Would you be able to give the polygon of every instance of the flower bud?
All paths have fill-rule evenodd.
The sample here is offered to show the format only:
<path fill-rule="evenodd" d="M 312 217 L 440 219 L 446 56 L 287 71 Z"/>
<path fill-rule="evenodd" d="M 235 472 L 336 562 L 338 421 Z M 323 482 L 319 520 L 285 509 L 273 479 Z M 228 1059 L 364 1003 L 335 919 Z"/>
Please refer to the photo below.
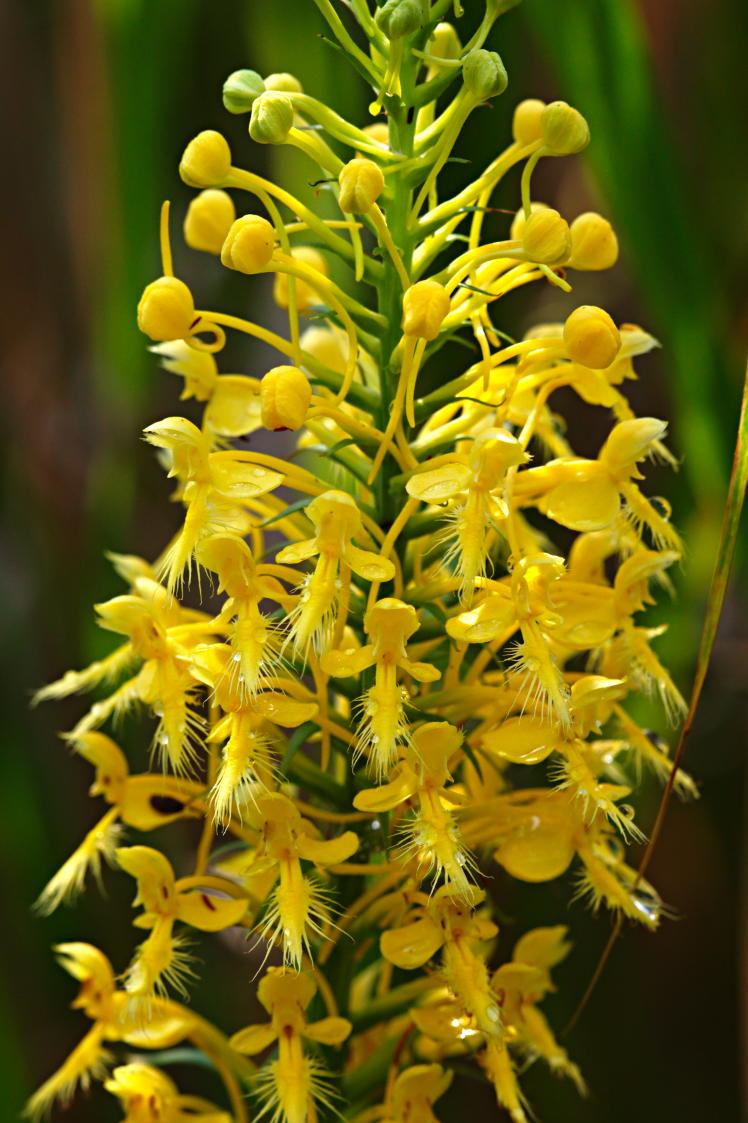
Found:
<path fill-rule="evenodd" d="M 349 352 L 349 343 L 346 333 L 337 328 L 313 325 L 307 328 L 300 337 L 300 347 L 326 366 L 342 375 L 345 371 Z"/>
<path fill-rule="evenodd" d="M 247 274 L 253 274 L 262 271 L 269 263 L 273 253 L 275 244 L 275 230 L 268 220 L 259 215 L 249 214 L 238 218 L 230 227 L 221 250 L 221 260 L 223 265 Z"/>
<path fill-rule="evenodd" d="M 223 87 L 223 104 L 228 111 L 234 114 L 242 114 L 251 111 L 252 106 L 257 97 L 265 91 L 266 86 L 261 77 L 257 72 L 247 69 L 242 69 L 234 72 L 225 80 Z"/>
<path fill-rule="evenodd" d="M 291 257 L 300 263 L 317 271 L 325 278 L 328 274 L 328 268 L 324 257 L 315 248 L 306 246 L 293 247 Z M 296 298 L 297 306 L 300 311 L 304 311 L 316 305 L 324 303 L 324 298 L 310 285 L 298 277 L 295 280 Z M 282 308 L 288 308 L 288 299 L 289 277 L 286 273 L 277 272 L 274 279 L 273 296 L 277 304 Z"/>
<path fill-rule="evenodd" d="M 389 128 L 387 122 L 375 122 L 364 127 L 362 131 L 372 140 L 385 146 L 389 146 Z"/>
<path fill-rule="evenodd" d="M 140 330 L 155 342 L 164 342 L 189 337 L 195 318 L 195 310 L 193 298 L 189 288 L 183 281 L 171 276 L 162 276 L 145 287 L 137 308 L 137 322 Z"/>
<path fill-rule="evenodd" d="M 602 216 L 594 212 L 587 212 L 578 216 L 571 225 L 571 255 L 568 263 L 571 268 L 582 271 L 601 270 L 614 266 L 618 257 L 618 242 L 611 224 Z"/>
<path fill-rule="evenodd" d="M 282 144 L 286 141 L 294 119 L 293 103 L 286 94 L 271 91 L 262 94 L 253 103 L 249 128 L 250 137 L 256 142 L 266 144 Z"/>
<path fill-rule="evenodd" d="M 184 235 L 186 243 L 192 248 L 216 254 L 220 254 L 226 236 L 235 218 L 235 209 L 233 201 L 227 193 L 219 189 L 205 189 L 190 202 L 184 224 Z"/>
<path fill-rule="evenodd" d="M 376 24 L 390 40 L 401 38 L 414 32 L 421 28 L 428 20 L 428 0 L 386 0 L 385 4 L 376 12 L 375 19 Z"/>
<path fill-rule="evenodd" d="M 541 116 L 541 133 L 544 146 L 554 155 L 565 155 L 577 153 L 586 147 L 590 139 L 589 127 L 584 117 L 575 109 L 562 101 L 555 101 L 546 106 Z"/>
<path fill-rule="evenodd" d="M 285 72 L 269 74 L 264 81 L 265 89 L 269 91 L 281 92 L 286 94 L 303 93 L 303 88 L 301 82 L 292 74 Z"/>
<path fill-rule="evenodd" d="M 515 141 L 523 147 L 541 139 L 542 131 L 541 119 L 546 105 L 541 99 L 524 99 L 516 106 L 513 117 L 512 131 Z"/>
<path fill-rule="evenodd" d="M 465 86 L 474 97 L 481 101 L 500 95 L 506 90 L 508 83 L 508 76 L 502 60 L 498 53 L 481 49 L 470 51 L 463 64 L 462 73 Z"/>
<path fill-rule="evenodd" d="M 262 425 L 266 428 L 274 431 L 285 430 L 297 430 L 303 425 L 310 405 L 312 391 L 309 381 L 303 372 L 294 366 L 282 365 L 271 369 L 263 377 L 260 384 L 260 394 Z"/>
<path fill-rule="evenodd" d="M 569 226 L 559 213 L 550 207 L 534 211 L 524 224 L 522 235 L 523 249 L 531 261 L 549 265 L 555 265 L 565 261 L 570 254 L 571 242 Z"/>
<path fill-rule="evenodd" d="M 462 49 L 459 37 L 453 25 L 447 22 L 441 22 L 435 28 L 428 42 L 427 52 L 430 56 L 441 59 L 454 60 L 459 58 Z"/>
<path fill-rule="evenodd" d="M 437 337 L 443 321 L 450 310 L 450 298 L 445 288 L 434 280 L 423 280 L 411 285 L 406 291 L 403 297 L 403 315 L 402 326 L 404 334 L 431 341 Z"/>
<path fill-rule="evenodd" d="M 524 208 L 522 206 L 516 213 L 510 228 L 510 236 L 512 240 L 522 240 L 527 220 L 525 216 Z M 547 204 L 537 201 L 533 201 L 530 206 L 531 216 L 541 211 L 547 211 L 551 209 Z"/>
<path fill-rule="evenodd" d="M 580 306 L 571 313 L 564 324 L 563 338 L 569 358 L 574 362 L 593 369 L 603 369 L 611 365 L 617 356 L 621 342 L 619 331 L 610 316 L 603 309 L 593 306 Z"/>
<path fill-rule="evenodd" d="M 221 134 L 213 130 L 205 130 L 197 135 L 186 147 L 181 160 L 179 169 L 182 180 L 190 186 L 203 188 L 207 187 L 220 186 L 228 176 L 231 165 L 231 153 L 228 143 Z"/>
<path fill-rule="evenodd" d="M 340 191 L 339 196 L 339 205 L 343 211 L 356 214 L 364 214 L 368 212 L 384 190 L 384 176 L 379 166 L 369 159 L 361 158 L 354 158 L 341 169 L 339 176 Z"/>

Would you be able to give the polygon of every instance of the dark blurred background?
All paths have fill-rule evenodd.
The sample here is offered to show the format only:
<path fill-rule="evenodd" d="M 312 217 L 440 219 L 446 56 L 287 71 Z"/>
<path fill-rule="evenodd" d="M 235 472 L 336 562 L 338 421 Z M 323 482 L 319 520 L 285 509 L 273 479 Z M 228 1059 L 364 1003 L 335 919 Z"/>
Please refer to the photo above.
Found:
<path fill-rule="evenodd" d="M 85 794 L 91 773 L 56 738 L 82 712 L 77 701 L 28 711 L 30 690 L 108 649 L 89 606 L 121 591 L 102 555 L 105 549 L 155 556 L 175 523 L 161 471 L 138 439 L 142 426 L 177 409 L 177 380 L 161 373 L 135 326 L 135 306 L 142 286 L 157 274 L 157 213 L 163 197 L 173 199 L 175 235 L 190 194 L 178 179 L 177 164 L 186 140 L 206 126 L 225 131 L 239 164 L 264 169 L 309 195 L 310 167 L 298 153 L 270 153 L 248 143 L 245 118 L 230 118 L 220 106 L 223 77 L 238 67 L 295 72 L 308 91 L 365 123 L 367 94 L 318 36 L 323 27 L 312 0 L 33 0 L 0 8 L 0 103 L 3 108 L 2 406 L 5 503 L 0 598 L 5 610 L 2 813 L 0 823 L 5 984 L 0 990 L 0 1116 L 6 1119 L 81 1037 L 86 1020 L 66 1008 L 75 986 L 54 964 L 49 945 L 64 939 L 91 939 L 124 968 L 136 939 L 129 912 L 130 879 L 106 877 L 107 899 L 90 890 L 78 908 L 42 921 L 29 917 L 30 902 L 101 812 Z M 488 44 L 501 52 L 510 74 L 509 92 L 468 124 L 460 153 L 479 164 L 507 143 L 512 107 L 522 97 L 565 98 L 587 115 L 594 140 L 583 158 L 542 162 L 533 192 L 571 217 L 594 206 L 613 218 L 622 244 L 622 260 L 609 274 L 576 274 L 573 301 L 601 303 L 619 320 L 643 323 L 662 341 L 663 350 L 642 360 L 631 395 L 638 411 L 672 419 L 672 446 L 683 463 L 678 477 L 660 471 L 649 486 L 670 498 L 689 547 L 675 602 L 660 607 L 651 619 L 671 624 L 663 649 L 683 690 L 688 691 L 730 466 L 748 331 L 746 289 L 747 205 L 748 5 L 737 0 L 527 0 L 498 23 Z M 745 626 L 746 535 L 686 763 L 703 790 L 699 802 L 672 806 L 651 870 L 652 879 L 677 914 L 654 936 L 626 928 L 590 1007 L 564 1043 L 585 1072 L 592 1093 L 586 1102 L 535 1065 L 523 1082 L 538 1118 L 549 1123 L 657 1123 L 745 1119 L 746 922 L 744 805 L 748 643 Z M 547 1008 L 557 1027 L 567 1022 L 611 927 L 608 917 L 591 918 L 561 883 L 511 890 L 504 911 L 520 924 L 569 922 L 575 946 Z M 236 948 L 205 940 L 205 978 L 194 996 L 197 1006 L 231 1031 L 250 1021 L 248 965 Z M 246 290 L 205 257 L 176 247 L 177 271 L 195 284 L 203 307 L 224 304 L 268 322 L 276 316 L 263 285 Z M 555 290 L 538 288 L 509 298 L 495 319 L 517 336 L 534 322 L 563 317 L 572 304 Z M 497 1117 L 490 1093 L 475 1082 L 461 1083 L 445 1098 L 445 1120 L 468 1108 L 478 1121 Z M 80 1123 L 118 1119 L 114 1101 L 98 1092 L 78 1099 L 68 1118 Z M 261 374 L 266 360 L 245 346 L 231 352 L 232 369 Z M 639 820 L 652 823 L 658 791 L 647 785 L 638 801 Z M 514 175 L 499 192 L 497 205 L 516 209 L 520 188 Z M 570 424 L 584 446 L 589 418 L 572 400 Z M 461 26 L 471 26 L 481 4 L 471 0 Z"/>

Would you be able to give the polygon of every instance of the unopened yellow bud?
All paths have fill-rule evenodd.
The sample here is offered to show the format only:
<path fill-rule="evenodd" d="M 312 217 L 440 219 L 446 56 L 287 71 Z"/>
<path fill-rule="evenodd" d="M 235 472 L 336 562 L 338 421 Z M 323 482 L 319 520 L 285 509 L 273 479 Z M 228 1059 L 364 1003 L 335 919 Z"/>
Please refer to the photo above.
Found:
<path fill-rule="evenodd" d="M 249 128 L 250 137 L 258 143 L 281 144 L 285 142 L 294 120 L 293 104 L 288 96 L 284 93 L 269 91 L 259 96 L 253 103 Z"/>
<path fill-rule="evenodd" d="M 551 208 L 542 208 L 532 213 L 525 223 L 522 232 L 522 241 L 524 250 L 530 260 L 538 263 L 552 265 L 559 264 L 568 258 L 571 247 L 571 239 L 569 226 L 559 213 Z"/>
<path fill-rule="evenodd" d="M 589 127 L 584 117 L 575 109 L 562 101 L 555 101 L 545 107 L 541 116 L 541 133 L 544 146 L 554 155 L 564 155 L 577 153 L 586 147 L 590 139 Z"/>
<path fill-rule="evenodd" d="M 288 365 L 282 365 L 271 369 L 263 377 L 260 384 L 261 418 L 264 427 L 274 431 L 299 429 L 304 423 L 310 404 L 312 391 L 309 381 L 303 372 L 296 367 Z"/>
<path fill-rule="evenodd" d="M 428 21 L 429 0 L 386 0 L 385 4 L 376 12 L 375 19 L 376 24 L 390 40 L 401 38 L 418 30 Z"/>
<path fill-rule="evenodd" d="M 389 146 L 389 128 L 387 123 L 383 122 L 375 122 L 364 127 L 362 131 L 372 140 L 382 145 Z"/>
<path fill-rule="evenodd" d="M 137 320 L 139 329 L 155 342 L 165 342 L 188 337 L 195 320 L 195 308 L 193 298 L 189 288 L 183 281 L 171 276 L 162 276 L 145 287 L 137 308 Z"/>
<path fill-rule="evenodd" d="M 266 268 L 273 254 L 275 242 L 275 230 L 269 221 L 259 215 L 250 214 L 242 216 L 233 223 L 228 232 L 221 250 L 221 260 L 224 265 L 247 274 L 257 273 Z"/>
<path fill-rule="evenodd" d="M 437 337 L 443 321 L 450 310 L 450 298 L 446 289 L 436 281 L 425 280 L 417 282 L 409 287 L 403 296 L 403 315 L 402 326 L 404 334 L 431 341 Z"/>
<path fill-rule="evenodd" d="M 516 106 L 513 117 L 512 130 L 515 141 L 522 146 L 530 145 L 542 137 L 542 125 L 541 121 L 546 105 L 541 99 L 525 99 Z"/>
<path fill-rule="evenodd" d="M 575 270 L 600 270 L 612 267 L 618 259 L 618 243 L 616 235 L 610 223 L 602 216 L 594 212 L 587 212 L 578 216 L 572 223 L 570 228 L 571 238 L 571 254 L 568 265 Z"/>
<path fill-rule="evenodd" d="M 192 248 L 216 254 L 220 254 L 226 236 L 235 218 L 235 208 L 232 199 L 226 192 L 219 189 L 205 189 L 190 202 L 184 225 L 185 242 Z"/>
<path fill-rule="evenodd" d="M 300 347 L 326 366 L 342 375 L 345 371 L 348 355 L 348 339 L 346 333 L 338 329 L 313 325 L 304 331 L 300 339 Z"/>
<path fill-rule="evenodd" d="M 291 256 L 298 262 L 319 272 L 323 278 L 328 276 L 328 266 L 323 256 L 314 247 L 302 246 L 292 248 Z M 313 306 L 324 303 L 324 298 L 311 286 L 302 279 L 297 277 L 295 283 L 297 307 L 301 312 Z M 277 272 L 274 282 L 273 296 L 277 304 L 283 308 L 288 308 L 289 277 L 286 273 Z"/>
<path fill-rule="evenodd" d="M 518 241 L 523 239 L 527 219 L 525 215 L 524 208 L 520 208 L 515 215 L 510 230 L 510 236 L 512 240 Z M 535 201 L 531 203 L 530 210 L 531 216 L 541 212 L 546 212 L 552 209 L 545 203 Z"/>
<path fill-rule="evenodd" d="M 254 102 L 258 96 L 265 91 L 265 83 L 257 72 L 245 68 L 234 72 L 225 80 L 223 87 L 223 104 L 228 111 L 235 114 L 242 114 L 250 111 Z"/>
<path fill-rule="evenodd" d="M 563 338 L 569 358 L 574 362 L 593 369 L 603 369 L 611 365 L 619 352 L 621 341 L 619 331 L 610 316 L 603 309 L 593 306 L 579 306 L 566 320 L 563 331 Z"/>
<path fill-rule="evenodd" d="M 193 187 L 209 187 L 220 186 L 227 178 L 231 165 L 231 153 L 228 143 L 221 134 L 213 130 L 205 130 L 197 135 L 186 147 L 180 163 L 180 174 L 184 182 Z"/>
<path fill-rule="evenodd" d="M 428 42 L 427 51 L 430 56 L 441 59 L 453 60 L 458 59 L 462 49 L 459 37 L 453 25 L 447 22 L 441 22 L 435 28 Z"/>
<path fill-rule="evenodd" d="M 506 90 L 508 83 L 508 76 L 502 60 L 498 53 L 481 49 L 470 51 L 464 62 L 462 73 L 465 86 L 474 97 L 481 101 L 500 95 Z"/>
<path fill-rule="evenodd" d="M 264 80 L 265 90 L 279 92 L 290 94 L 303 92 L 303 88 L 301 82 L 292 74 L 285 72 L 269 74 Z"/>
<path fill-rule="evenodd" d="M 341 209 L 345 212 L 364 214 L 368 212 L 384 190 L 384 177 L 381 169 L 373 161 L 363 158 L 355 158 L 347 163 L 341 170 L 339 176 L 340 193 L 339 202 Z"/>

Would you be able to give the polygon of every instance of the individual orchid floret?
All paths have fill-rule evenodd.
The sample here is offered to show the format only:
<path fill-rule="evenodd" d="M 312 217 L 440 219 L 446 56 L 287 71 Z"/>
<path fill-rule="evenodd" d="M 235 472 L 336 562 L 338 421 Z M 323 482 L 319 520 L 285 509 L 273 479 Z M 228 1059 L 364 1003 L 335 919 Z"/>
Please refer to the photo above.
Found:
<path fill-rule="evenodd" d="M 398 670 L 422 683 L 435 682 L 441 674 L 432 664 L 410 660 L 407 653 L 407 642 L 418 628 L 418 616 L 414 607 L 394 598 L 385 598 L 376 602 L 367 612 L 364 619 L 364 631 L 371 641 L 360 648 L 349 650 L 330 650 L 323 656 L 321 664 L 326 673 L 335 677 L 358 675 L 371 666 L 375 669 L 374 683 L 366 692 L 361 703 L 363 716 L 357 743 L 357 752 L 366 754 L 376 775 L 383 778 L 396 760 L 399 746 L 409 743 L 410 735 L 404 711 L 406 693 L 399 680 Z"/>
<path fill-rule="evenodd" d="M 334 839 L 321 840 L 312 824 L 302 816 L 292 801 L 281 793 L 258 792 L 255 799 L 247 804 L 247 820 L 251 828 L 259 833 L 257 872 L 262 872 L 264 867 L 275 868 L 278 883 L 270 899 L 266 913 L 259 923 L 260 933 L 271 947 L 276 941 L 282 945 L 284 961 L 299 970 L 304 951 L 311 952 L 310 934 L 322 935 L 321 925 L 329 920 L 329 910 L 324 893 L 319 886 L 303 873 L 301 860 L 309 861 L 322 868 L 343 863 L 359 848 L 359 838 L 350 830 Z"/>
<path fill-rule="evenodd" d="M 155 345 L 151 350 L 162 357 L 162 365 L 166 370 L 184 378 L 184 387 L 179 400 L 192 398 L 204 403 L 203 428 L 214 440 L 244 436 L 257 430 L 261 426 L 260 385 L 259 379 L 238 375 L 220 375 L 215 358 L 210 352 L 199 350 L 181 339 Z"/>
<path fill-rule="evenodd" d="M 354 799 L 354 807 L 361 811 L 379 812 L 392 810 L 407 801 L 417 802 L 417 809 L 413 817 L 405 820 L 402 826 L 404 841 L 401 852 L 404 861 L 415 859 L 418 877 L 433 875 L 436 882 L 442 878 L 466 898 L 470 897 L 472 890 L 466 873 L 473 863 L 461 842 L 459 831 L 449 804 L 461 806 L 465 797 L 447 786 L 451 779 L 450 763 L 458 755 L 463 742 L 462 734 L 447 722 L 429 722 L 415 730 L 409 743 L 401 748 L 402 761 L 396 766 L 388 783 L 377 788 L 361 790 Z"/>
<path fill-rule="evenodd" d="M 115 1068 L 110 1078 L 104 1082 L 104 1088 L 118 1099 L 125 1114 L 122 1123 L 223 1123 L 232 1123 L 232 1116 L 197 1096 L 180 1094 L 178 1087 L 162 1070 L 143 1063 L 135 1062 Z"/>
<path fill-rule="evenodd" d="M 232 1035 L 231 1045 L 237 1052 L 254 1056 L 277 1042 L 278 1054 L 258 1075 L 257 1096 L 263 1106 L 262 1114 L 269 1113 L 281 1123 L 304 1123 L 317 1118 L 317 1103 L 328 1108 L 333 1094 L 324 1066 L 313 1056 L 309 1055 L 305 1043 L 340 1046 L 352 1032 L 351 1023 L 345 1018 L 330 1016 L 315 1022 L 308 1021 L 305 1012 L 316 992 L 316 986 L 311 975 L 281 967 L 270 967 L 257 986 L 257 998 L 271 1017 L 270 1023 L 252 1025 Z"/>
<path fill-rule="evenodd" d="M 563 526 L 583 532 L 601 530 L 614 525 L 623 512 L 636 527 L 647 526 L 658 548 L 666 548 L 682 554 L 679 536 L 668 522 L 642 493 L 634 481 L 643 478 L 636 465 L 652 453 L 654 444 L 662 440 L 667 428 L 666 423 L 653 418 L 640 418 L 620 422 L 611 432 L 596 460 L 577 458 L 557 459 L 519 474 L 515 480 L 514 495 L 523 504 L 533 503 L 548 517 Z"/>
<path fill-rule="evenodd" d="M 154 739 L 154 750 L 178 774 L 188 773 L 194 766 L 202 720 L 194 708 L 195 684 L 188 671 L 184 659 L 196 645 L 209 639 L 215 630 L 208 617 L 187 618 L 183 624 L 176 623 L 169 626 L 170 615 L 160 611 L 159 604 L 139 596 L 125 595 L 96 606 L 101 627 L 128 636 L 133 653 L 141 663 L 139 671 L 105 700 L 95 703 L 87 715 L 79 721 L 69 736 L 74 743 L 84 734 L 139 702 L 147 703 L 159 719 Z"/>
<path fill-rule="evenodd" d="M 181 485 L 181 496 L 186 507 L 184 524 L 164 555 L 161 570 L 172 593 L 181 585 L 185 572 L 190 570 L 196 549 L 201 539 L 211 533 L 226 529 L 245 534 L 252 525 L 246 505 L 272 491 L 284 482 L 284 475 L 257 462 L 249 463 L 246 454 L 232 452 L 211 452 L 209 438 L 191 422 L 183 418 L 173 417 L 151 425 L 144 432 L 149 443 L 167 451 L 171 460 L 170 477 L 177 476 Z"/>
<path fill-rule="evenodd" d="M 119 866 L 137 880 L 138 890 L 134 904 L 142 904 L 144 911 L 134 921 L 136 926 L 150 930 L 150 934 L 139 948 L 125 976 L 125 989 L 135 1002 L 146 1006 L 156 994 L 164 993 L 169 985 L 186 995 L 185 978 L 193 974 L 184 950 L 184 941 L 173 933 L 174 923 L 180 921 L 203 931 L 216 932 L 237 924 L 247 912 L 247 899 L 241 894 L 238 899 L 213 896 L 196 887 L 203 884 L 200 878 L 187 880 L 187 885 L 176 881 L 170 862 L 158 851 L 146 846 L 118 848 L 116 855 Z M 212 879 L 207 879 L 206 885 L 212 885 Z"/>
<path fill-rule="evenodd" d="M 409 478 L 406 489 L 410 496 L 432 505 L 451 503 L 447 516 L 450 526 L 444 537 L 447 547 L 443 557 L 445 566 L 454 567 L 459 578 L 461 599 L 470 601 L 478 579 L 485 576 L 488 556 L 490 528 L 502 535 L 508 509 L 504 496 L 505 479 L 509 469 L 525 463 L 529 458 L 516 437 L 504 429 L 489 429 L 471 442 L 469 453 L 445 457 L 442 466 L 421 471 Z"/>
<path fill-rule="evenodd" d="M 247 799 L 252 800 L 256 789 L 270 789 L 276 770 L 272 741 L 281 739 L 276 727 L 295 728 L 314 717 L 319 710 L 316 702 L 299 701 L 278 690 L 266 690 L 250 695 L 244 690 L 233 672 L 235 658 L 229 645 L 205 645 L 196 651 L 190 662 L 191 673 L 201 682 L 211 688 L 213 701 L 220 709 L 220 715 L 214 721 L 207 738 L 208 743 L 222 745 L 220 766 L 208 796 L 215 822 L 227 827 L 233 815 L 242 820 Z"/>
<path fill-rule="evenodd" d="M 304 654 L 312 643 L 317 651 L 324 651 L 329 643 L 336 620 L 337 610 L 344 587 L 350 582 L 352 573 L 366 581 L 389 581 L 395 576 L 393 561 L 356 546 L 354 539 L 363 537 L 364 531 L 360 512 L 353 498 L 344 492 L 333 490 L 318 496 L 305 509 L 305 513 L 316 529 L 314 537 L 284 547 L 276 556 L 277 561 L 286 564 L 294 564 L 316 558 L 314 570 L 302 583 L 299 603 L 290 616 L 290 635 L 296 650 Z"/>
<path fill-rule="evenodd" d="M 421 1064 L 408 1067 L 399 1073 L 392 1085 L 382 1109 L 382 1116 L 384 1123 L 439 1123 L 433 1109 L 433 1104 L 446 1092 L 452 1081 L 453 1073 L 438 1064 Z"/>
<path fill-rule="evenodd" d="M 443 886 L 430 898 L 419 894 L 417 906 L 410 915 L 410 923 L 383 933 L 380 944 L 383 956 L 396 966 L 406 970 L 412 970 L 421 966 L 442 948 L 442 974 L 450 990 L 468 1015 L 473 1018 L 478 1029 L 488 1037 L 498 1037 L 502 1031 L 499 999 L 491 986 L 485 962 L 475 949 L 475 942 L 493 939 L 499 929 L 492 923 L 473 912 L 484 900 L 484 892 L 475 888 L 471 889 L 469 901 L 465 901 L 453 886 Z"/>
<path fill-rule="evenodd" d="M 252 1074 L 251 1066 L 231 1048 L 225 1036 L 199 1015 L 175 1002 L 158 997 L 153 1000 L 147 1025 L 137 1011 L 133 1011 L 130 997 L 126 991 L 116 989 L 115 974 L 110 962 L 100 950 L 88 943 L 68 942 L 56 946 L 60 965 L 81 984 L 79 993 L 72 1005 L 92 1021 L 93 1025 L 55 1073 L 35 1092 L 26 1105 L 25 1114 L 36 1123 L 48 1113 L 53 1103 L 70 1104 L 77 1087 L 88 1088 L 92 1080 L 103 1080 L 112 1057 L 105 1044 L 122 1042 L 137 1050 L 161 1050 L 188 1041 L 214 1061 L 227 1075 L 233 1103 L 242 1102 L 238 1077 L 246 1081 Z"/>
<path fill-rule="evenodd" d="M 191 248 L 218 255 L 221 250 L 227 234 L 236 217 L 235 207 L 231 197 L 226 191 L 210 188 L 202 191 L 191 200 L 184 222 L 184 231 L 185 241 Z"/>
<path fill-rule="evenodd" d="M 227 597 L 218 620 L 227 630 L 227 640 L 231 650 L 231 661 L 228 669 L 232 689 L 246 699 L 255 695 L 278 668 L 280 661 L 280 632 L 261 610 L 260 601 L 286 602 L 286 592 L 275 577 L 258 572 L 251 550 L 243 539 L 236 534 L 220 533 L 204 538 L 198 547 L 197 559 L 202 566 L 218 575 L 218 591 L 226 593 Z"/>

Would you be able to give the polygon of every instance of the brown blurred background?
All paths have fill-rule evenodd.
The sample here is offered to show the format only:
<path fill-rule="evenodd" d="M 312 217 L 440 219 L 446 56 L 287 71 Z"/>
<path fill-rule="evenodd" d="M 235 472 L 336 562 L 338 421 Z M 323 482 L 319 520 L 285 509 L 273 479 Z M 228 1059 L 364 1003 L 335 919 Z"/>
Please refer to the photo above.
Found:
<path fill-rule="evenodd" d="M 161 373 L 136 329 L 134 310 L 142 286 L 156 274 L 158 207 L 165 196 L 173 199 L 176 232 L 190 194 L 176 175 L 180 153 L 194 132 L 213 126 L 227 133 L 239 163 L 264 168 L 306 192 L 309 168 L 297 154 L 271 154 L 248 143 L 245 118 L 230 118 L 221 108 L 221 81 L 236 67 L 293 71 L 308 90 L 359 121 L 366 120 L 366 92 L 317 36 L 323 27 L 312 0 L 260 4 L 255 0 L 17 0 L 0 8 L 0 99 L 3 115 L 2 408 L 5 506 L 0 595 L 5 610 L 2 846 L 4 987 L 0 991 L 0 1117 L 15 1118 L 18 1106 L 82 1035 L 85 1019 L 67 1009 L 74 985 L 55 967 L 49 945 L 64 939 L 92 939 L 123 968 L 135 943 L 129 909 L 130 883 L 107 876 L 107 899 L 91 890 L 79 907 L 42 921 L 29 917 L 30 902 L 96 818 L 85 762 L 71 759 L 56 735 L 81 713 L 76 702 L 28 712 L 31 689 L 107 649 L 89 606 L 119 592 L 103 549 L 155 555 L 174 524 L 161 471 L 138 439 L 143 425 L 176 410 L 176 381 Z M 595 205 L 615 220 L 624 253 L 610 275 L 578 276 L 573 299 L 604 304 L 619 320 L 642 322 L 662 340 L 664 350 L 643 360 L 632 396 L 637 410 L 673 420 L 672 445 L 684 464 L 676 479 L 661 471 L 651 487 L 671 497 L 689 549 L 676 602 L 657 611 L 671 626 L 665 650 L 681 687 L 688 689 L 730 464 L 748 329 L 746 296 L 748 9 L 743 0 L 527 0 L 498 23 L 489 44 L 502 53 L 511 77 L 508 93 L 467 127 L 461 151 L 477 163 L 506 142 L 512 106 L 524 96 L 564 97 L 588 116 L 594 140 L 583 160 L 544 161 L 534 191 L 570 217 Z M 745 1113 L 746 918 L 743 873 L 748 643 L 745 630 L 746 536 L 687 761 L 704 792 L 697 804 L 673 806 L 650 874 L 678 915 L 654 937 L 626 928 L 602 983 L 566 1045 L 586 1074 L 592 1093 L 586 1102 L 535 1066 L 523 1082 L 539 1119 L 552 1123 L 739 1121 Z M 505 914 L 523 924 L 569 922 L 575 947 L 548 1008 L 557 1026 L 567 1021 L 610 930 L 607 916 L 592 920 L 563 883 L 507 888 Z M 209 944 L 195 1005 L 231 1031 L 249 1021 L 249 970 L 237 950 L 216 940 Z M 274 316 L 262 285 L 247 291 L 206 259 L 176 248 L 177 266 L 209 305 L 251 308 L 258 318 Z M 567 308 L 555 290 L 537 290 L 507 300 L 499 322 L 515 335 Z M 490 1095 L 478 1083 L 460 1082 L 445 1100 L 445 1120 L 468 1108 L 480 1122 L 497 1116 Z M 118 1119 L 115 1104 L 98 1092 L 77 1100 L 68 1118 L 80 1123 Z M 244 345 L 231 351 L 232 369 L 261 374 L 265 358 Z M 652 823 L 658 792 L 647 787 L 639 801 L 639 821 Z M 503 185 L 497 206 L 517 207 L 517 177 Z M 583 441 L 590 419 L 581 410 L 570 420 Z M 481 5 L 471 0 L 463 23 L 471 25 Z"/>

